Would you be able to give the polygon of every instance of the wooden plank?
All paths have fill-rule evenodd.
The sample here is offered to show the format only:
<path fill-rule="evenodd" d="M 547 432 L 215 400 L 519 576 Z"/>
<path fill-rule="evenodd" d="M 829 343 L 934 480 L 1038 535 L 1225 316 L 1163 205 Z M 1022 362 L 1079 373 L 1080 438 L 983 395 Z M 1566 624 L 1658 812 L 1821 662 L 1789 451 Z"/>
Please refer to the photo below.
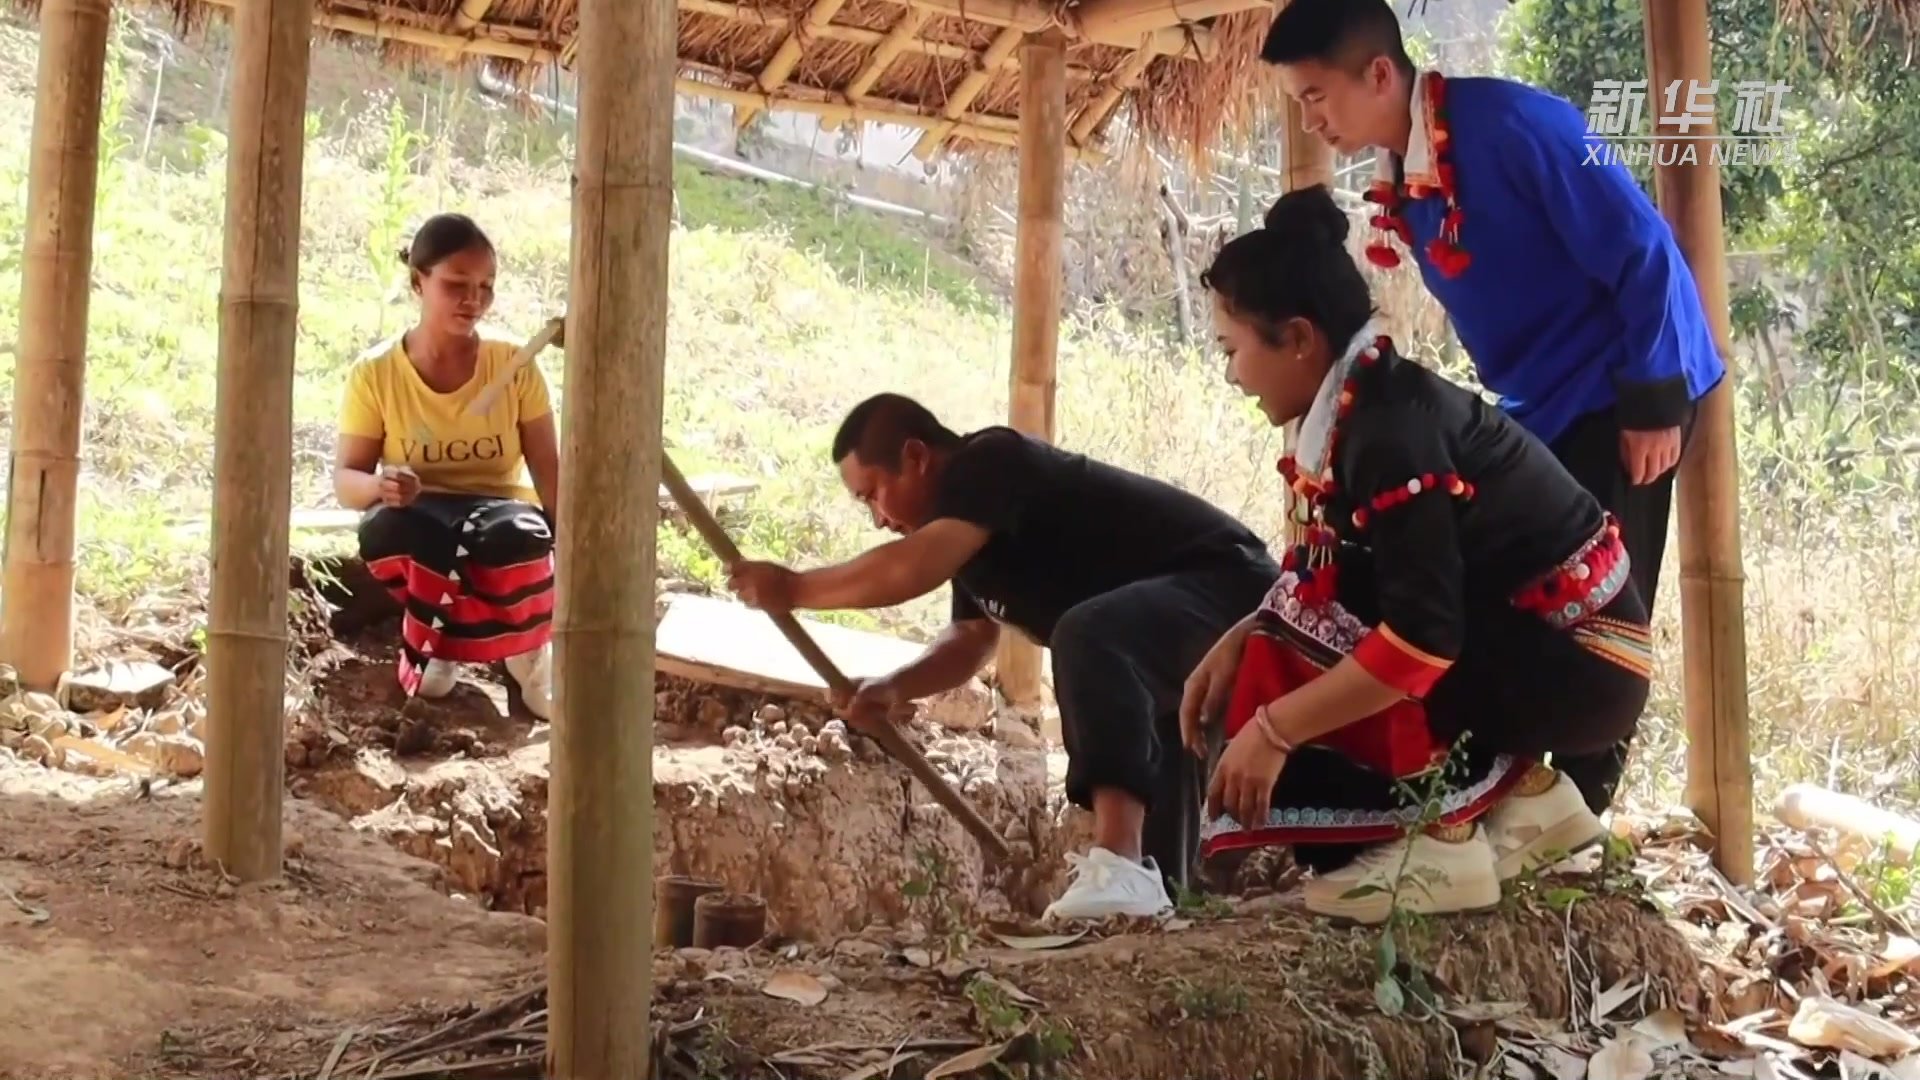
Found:
<path fill-rule="evenodd" d="M 673 597 L 657 628 L 655 645 L 658 671 L 697 681 L 778 696 L 821 698 L 827 687 L 765 614 L 724 599 L 684 594 Z M 852 679 L 882 675 L 918 657 L 924 647 L 889 636 L 803 618 L 799 620 L 837 667 Z"/>

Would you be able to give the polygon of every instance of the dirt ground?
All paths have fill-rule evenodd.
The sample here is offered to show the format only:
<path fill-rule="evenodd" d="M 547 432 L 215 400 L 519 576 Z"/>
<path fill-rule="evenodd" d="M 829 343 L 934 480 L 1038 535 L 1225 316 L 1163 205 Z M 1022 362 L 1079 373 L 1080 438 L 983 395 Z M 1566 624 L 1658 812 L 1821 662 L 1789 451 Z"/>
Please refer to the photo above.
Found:
<path fill-rule="evenodd" d="M 1604 988 L 1632 981 L 1636 1011 L 1697 1007 L 1709 976 L 1674 925 L 1639 902 L 1596 892 L 1569 908 L 1527 893 L 1494 914 L 1400 927 L 1387 955 L 1378 932 L 1320 925 L 1270 892 L 1289 872 L 1283 860 L 1252 860 L 1233 881 L 1245 900 L 1190 906 L 1166 926 L 1110 926 L 1073 941 L 1034 942 L 1031 915 L 1060 887 L 1064 853 L 1085 847 L 1085 819 L 1060 799 L 1058 762 L 1029 744 L 928 723 L 913 730 L 927 755 L 1041 870 L 1014 881 L 990 874 L 973 842 L 904 773 L 811 704 L 736 694 L 663 677 L 656 705 L 656 871 L 708 877 L 767 900 L 769 937 L 754 949 L 656 953 L 654 1020 L 661 1075 L 691 1078 L 990 1076 L 993 1062 L 1049 1062 L 1069 1076 L 1458 1076 L 1489 1033 L 1490 1006 L 1544 1025 L 1587 1013 Z M 402 711 L 384 635 L 323 605 L 297 605 L 290 679 L 286 876 L 273 886 L 240 886 L 198 858 L 199 781 L 160 769 L 146 777 L 29 761 L 20 729 L 0 755 L 0 996 L 33 1021 L 0 1026 L 0 1080 L 286 1076 L 427 1077 L 541 1076 L 548 729 L 509 701 L 504 680 L 474 669 L 449 698 Z M 197 654 L 146 635 L 144 653 L 178 675 L 165 704 L 65 718 L 67 736 L 136 753 L 145 737 L 191 751 L 197 738 Z M 1422 980 L 1467 1018 L 1381 1008 L 1383 956 L 1408 994 Z"/>
<path fill-rule="evenodd" d="M 0 759 L 0 882 L 12 896 L 0 895 L 0 1002 L 7 1002 L 12 1022 L 0 1025 L 0 1077 L 45 1080 L 167 1075 L 250 1075 L 245 1065 L 196 1062 L 184 1071 L 168 1065 L 173 1049 L 193 1044 L 197 1031 L 228 1027 L 241 1018 L 259 1032 L 362 1016 L 409 1003 L 445 1007 L 492 994 L 504 982 L 540 968 L 544 945 L 544 924 L 524 916 L 491 913 L 448 899 L 436 886 L 441 873 L 301 800 L 288 800 L 286 878 L 275 886 L 236 886 L 198 858 L 199 800 L 192 786 L 143 796 L 139 785 L 52 772 Z"/>
<path fill-rule="evenodd" d="M 36 1022 L 0 1026 L 0 1078 L 81 1080 L 114 1076 L 314 1076 L 344 1034 L 357 1032 L 348 1061 L 426 1031 L 539 979 L 544 959 L 541 923 L 444 895 L 444 873 L 300 800 L 288 801 L 288 874 L 280 885 L 236 887 L 197 857 L 198 801 L 189 787 L 143 796 L 139 786 L 10 765 L 0 772 L 0 880 L 14 897 L 0 912 L 0 1001 L 25 1002 Z M 1378 932 L 1322 926 L 1273 898 L 1196 913 L 1165 928 L 1113 927 L 1056 948 L 1032 949 L 1032 926 L 1013 926 L 1006 939 L 944 907 L 937 892 L 897 929 L 877 928 L 808 943 L 776 937 L 756 950 L 667 950 L 656 957 L 656 1023 L 684 1033 L 669 1059 L 701 1063 L 696 1076 L 848 1076 L 879 1046 L 918 1046 L 898 1074 L 913 1077 L 968 1049 L 1001 1047 L 1002 1056 L 1070 1048 L 1075 1076 L 1447 1076 L 1459 1052 L 1457 1025 L 1383 1017 L 1374 1005 Z M 1696 959 L 1660 916 L 1626 899 L 1598 898 L 1564 915 L 1527 903 L 1498 914 L 1435 923 L 1409 940 L 1406 954 L 1457 1002 L 1505 1002 L 1533 1017 L 1564 1017 L 1589 990 L 1631 977 L 1647 984 L 1646 1008 L 1697 1005 L 1701 987 Z"/>

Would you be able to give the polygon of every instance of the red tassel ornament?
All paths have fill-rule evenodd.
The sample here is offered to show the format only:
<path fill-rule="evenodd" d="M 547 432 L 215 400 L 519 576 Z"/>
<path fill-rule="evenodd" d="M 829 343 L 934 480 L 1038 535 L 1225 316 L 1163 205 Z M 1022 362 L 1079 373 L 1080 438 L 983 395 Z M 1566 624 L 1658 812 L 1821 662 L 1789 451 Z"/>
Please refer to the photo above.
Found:
<path fill-rule="evenodd" d="M 1446 111 L 1446 80 L 1439 72 L 1429 72 L 1423 81 L 1431 127 L 1430 140 L 1439 185 L 1406 184 L 1405 197 L 1417 199 L 1437 195 L 1445 199 L 1448 209 L 1437 236 L 1424 247 L 1427 259 L 1444 278 L 1455 279 L 1471 265 L 1471 258 L 1459 240 L 1464 217 L 1459 206 L 1450 127 Z M 1383 269 L 1397 268 L 1403 260 L 1390 241 L 1397 236 L 1404 245 L 1412 247 L 1411 231 L 1402 214 L 1403 193 L 1390 183 L 1376 180 L 1363 198 L 1382 209 L 1369 220 L 1378 235 L 1364 249 L 1368 262 Z"/>

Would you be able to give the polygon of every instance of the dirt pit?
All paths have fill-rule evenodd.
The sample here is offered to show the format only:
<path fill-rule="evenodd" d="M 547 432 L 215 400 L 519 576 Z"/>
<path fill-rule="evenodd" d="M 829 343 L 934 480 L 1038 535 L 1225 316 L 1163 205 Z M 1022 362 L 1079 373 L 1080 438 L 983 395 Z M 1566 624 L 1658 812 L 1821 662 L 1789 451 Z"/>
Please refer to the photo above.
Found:
<path fill-rule="evenodd" d="M 978 1060 L 940 1075 L 986 1075 L 996 1062 L 1044 1061 L 1069 1076 L 1446 1076 L 1461 1061 L 1461 1025 L 1380 1012 L 1380 933 L 1328 927 L 1271 898 L 1194 910 L 1156 928 L 1116 926 L 1037 949 L 989 933 L 1033 934 L 1020 920 L 1060 889 L 1065 854 L 1086 846 L 1085 816 L 1062 805 L 1059 758 L 1009 740 L 922 723 L 912 733 L 927 755 L 1041 871 L 1016 882 L 995 879 L 966 833 L 896 764 L 846 733 L 819 708 L 661 679 L 654 768 L 656 872 L 707 877 L 766 898 L 771 935 L 757 948 L 656 953 L 653 1004 L 661 1076 L 920 1077 L 964 1053 Z M 305 628 L 291 676 L 287 872 L 280 884 L 242 887 L 199 858 L 197 781 L 86 776 L 0 755 L 0 997 L 41 1020 L 0 1029 L 0 1078 L 436 1076 L 435 1058 L 460 1066 L 456 1075 L 539 1076 L 543 1039 L 544 912 L 548 730 L 510 700 L 504 679 L 474 670 L 449 698 L 402 709 L 384 636 L 363 626 L 334 634 Z M 1672 927 L 1634 901 L 1603 895 L 1556 913 L 1522 897 L 1501 914 L 1435 922 L 1400 943 L 1397 964 L 1427 974 L 1446 1001 L 1551 1019 L 1579 1013 L 1595 992 L 1631 975 L 1645 987 L 1640 1005 L 1694 1005 L 1702 972 Z M 86 738 L 126 747 L 165 713 L 133 708 Z M 197 660 L 162 658 L 190 689 Z M 420 1037 L 446 1031 L 451 1017 L 463 1049 Z M 483 1052 L 510 1060 L 477 1070 Z"/>
<path fill-rule="evenodd" d="M 1035 913 L 1064 885 L 1065 852 L 1085 848 L 1088 818 L 1063 800 L 1064 757 L 930 724 L 916 725 L 913 735 L 925 755 L 1037 869 L 1016 878 L 991 871 L 977 845 L 907 772 L 868 741 L 854 737 L 820 705 L 722 690 L 662 676 L 653 762 L 656 872 L 707 878 L 766 899 L 771 930 L 796 938 L 817 938 L 905 918 L 904 885 L 931 875 L 941 877 L 971 915 Z M 402 719 L 391 667 L 374 641 L 358 640 L 325 665 L 312 682 L 315 708 L 295 727 L 288 748 L 290 791 L 344 816 L 356 828 L 446 869 L 451 888 L 492 908 L 543 916 L 550 747 L 548 726 L 510 713 L 503 683 L 473 672 L 445 700 L 416 703 Z"/>

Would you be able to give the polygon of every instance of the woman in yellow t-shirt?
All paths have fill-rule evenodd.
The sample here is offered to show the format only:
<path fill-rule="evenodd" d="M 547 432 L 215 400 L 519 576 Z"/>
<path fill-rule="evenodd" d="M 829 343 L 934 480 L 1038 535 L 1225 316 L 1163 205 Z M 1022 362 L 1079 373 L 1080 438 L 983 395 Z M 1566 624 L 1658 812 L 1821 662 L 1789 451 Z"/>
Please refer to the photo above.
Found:
<path fill-rule="evenodd" d="M 469 413 L 469 405 L 513 361 L 516 345 L 482 338 L 476 327 L 493 303 L 496 256 L 489 238 L 465 215 L 444 214 L 428 219 L 402 254 L 421 308 L 416 326 L 364 354 L 349 370 L 339 421 L 333 485 L 343 506 L 367 511 L 359 530 L 360 552 L 369 569 L 404 607 L 399 681 L 406 693 L 440 698 L 452 689 L 460 663 L 504 662 L 530 712 L 550 720 L 552 704 L 550 652 L 559 456 L 548 388 L 537 366 L 528 363 L 513 376 L 512 387 L 484 412 Z"/>

